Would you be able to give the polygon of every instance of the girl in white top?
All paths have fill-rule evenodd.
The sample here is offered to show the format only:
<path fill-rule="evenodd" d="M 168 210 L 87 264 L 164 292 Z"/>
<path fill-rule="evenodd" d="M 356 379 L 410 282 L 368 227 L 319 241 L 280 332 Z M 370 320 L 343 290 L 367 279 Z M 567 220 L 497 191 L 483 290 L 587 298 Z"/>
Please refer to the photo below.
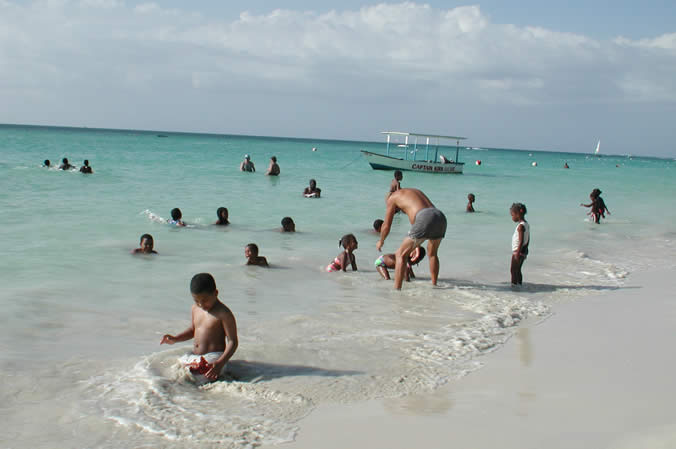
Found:
<path fill-rule="evenodd" d="M 511 281 L 512 285 L 522 285 L 522 274 L 521 269 L 528 253 L 528 248 L 530 241 L 530 228 L 528 223 L 525 219 L 525 215 L 527 211 L 525 205 L 521 203 L 513 203 L 510 208 L 510 212 L 513 222 L 518 223 L 514 232 L 512 239 L 512 251 L 510 273 L 511 271 Z"/>

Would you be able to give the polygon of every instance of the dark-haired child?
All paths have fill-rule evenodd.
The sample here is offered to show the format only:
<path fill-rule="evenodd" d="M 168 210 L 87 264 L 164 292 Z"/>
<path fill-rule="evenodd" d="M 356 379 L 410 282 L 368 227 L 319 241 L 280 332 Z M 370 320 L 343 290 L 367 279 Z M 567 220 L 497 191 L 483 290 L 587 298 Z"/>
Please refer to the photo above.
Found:
<path fill-rule="evenodd" d="M 79 171 L 84 174 L 91 174 L 94 172 L 89 164 L 89 162 L 86 158 L 83 162 L 83 166 L 81 167 Z"/>
<path fill-rule="evenodd" d="M 48 160 L 44 160 L 43 165 L 43 167 L 50 168 L 51 166 L 51 164 L 50 160 L 46 159 Z"/>
<path fill-rule="evenodd" d="M 257 245 L 253 243 L 249 243 L 245 248 L 244 254 L 247 259 L 246 265 L 252 265 L 265 267 L 269 267 L 267 260 L 264 256 L 259 256 L 259 249 Z"/>
<path fill-rule="evenodd" d="M 178 227 L 185 227 L 186 225 L 182 220 L 182 213 L 180 209 L 179 208 L 175 208 L 171 210 L 171 215 L 172 219 L 168 221 L 168 224 L 177 226 Z"/>
<path fill-rule="evenodd" d="M 284 217 L 281 221 L 282 229 L 281 227 L 281 232 L 295 232 L 295 224 L 292 218 L 290 217 Z"/>
<path fill-rule="evenodd" d="M 513 203 L 510 209 L 512 221 L 518 223 L 514 232 L 512 239 L 512 252 L 510 269 L 511 275 L 511 281 L 512 285 L 522 285 L 522 273 L 521 268 L 528 254 L 528 249 L 530 241 L 530 228 L 528 222 L 524 219 L 527 212 L 526 206 L 521 203 Z"/>
<path fill-rule="evenodd" d="M 154 240 L 151 234 L 143 234 L 140 238 L 140 247 L 133 250 L 131 254 L 158 254 L 154 249 Z"/>
<path fill-rule="evenodd" d="M 468 203 L 466 207 L 466 212 L 471 213 L 475 212 L 474 207 L 473 209 L 473 204 L 475 201 L 475 196 L 473 193 L 469 193 L 467 199 L 468 197 Z"/>
<path fill-rule="evenodd" d="M 373 230 L 378 234 L 380 234 L 381 228 L 384 222 L 384 220 L 380 219 L 376 219 L 373 223 Z"/>
<path fill-rule="evenodd" d="M 63 158 L 62 161 L 61 165 L 59 167 L 60 170 L 71 170 L 73 167 L 69 162 L 67 158 Z"/>
<path fill-rule="evenodd" d="M 217 212 L 218 221 L 213 224 L 218 225 L 229 225 L 230 223 L 228 219 L 229 217 L 229 213 L 227 208 L 223 207 L 218 207 Z"/>
<path fill-rule="evenodd" d="M 231 310 L 219 300 L 214 278 L 209 273 L 200 273 L 193 277 L 190 284 L 190 289 L 194 302 L 191 312 L 191 324 L 187 329 L 175 336 L 168 334 L 164 335 L 160 344 L 172 344 L 189 340 L 194 338 L 192 353 L 188 354 L 180 359 L 184 366 L 190 370 L 194 375 L 202 375 L 209 381 L 215 381 L 223 372 L 227 363 L 235 352 L 238 346 L 237 328 L 235 318 Z"/>
<path fill-rule="evenodd" d="M 375 262 L 376 269 L 385 280 L 390 280 L 388 269 L 394 269 L 396 265 L 396 254 L 383 254 Z M 407 262 L 406 281 L 410 281 L 411 278 L 415 278 L 412 268 L 413 265 L 417 265 L 425 256 L 425 249 L 421 247 L 416 247 L 409 255 Z"/>
<path fill-rule="evenodd" d="M 356 259 L 353 253 L 358 247 L 358 243 L 356 237 L 352 234 L 345 234 L 339 241 L 339 247 L 343 246 L 344 250 L 326 267 L 326 272 L 346 271 L 349 263 L 352 267 L 352 271 L 357 271 Z"/>
<path fill-rule="evenodd" d="M 317 185 L 316 180 L 312 179 L 309 182 L 309 186 L 304 189 L 303 195 L 307 198 L 320 198 L 321 194 L 321 189 L 317 187 Z"/>

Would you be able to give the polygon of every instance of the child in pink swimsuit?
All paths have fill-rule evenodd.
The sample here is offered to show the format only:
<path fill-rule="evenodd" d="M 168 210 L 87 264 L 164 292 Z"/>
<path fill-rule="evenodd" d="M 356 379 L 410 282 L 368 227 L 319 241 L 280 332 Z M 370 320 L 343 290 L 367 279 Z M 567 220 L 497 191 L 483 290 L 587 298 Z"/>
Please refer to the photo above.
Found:
<path fill-rule="evenodd" d="M 346 271 L 348 264 L 351 264 L 353 271 L 357 271 L 357 268 L 355 258 L 353 251 L 358 248 L 358 243 L 356 237 L 352 234 L 346 234 L 339 241 L 339 247 L 342 246 L 344 250 L 326 268 L 326 272 Z"/>

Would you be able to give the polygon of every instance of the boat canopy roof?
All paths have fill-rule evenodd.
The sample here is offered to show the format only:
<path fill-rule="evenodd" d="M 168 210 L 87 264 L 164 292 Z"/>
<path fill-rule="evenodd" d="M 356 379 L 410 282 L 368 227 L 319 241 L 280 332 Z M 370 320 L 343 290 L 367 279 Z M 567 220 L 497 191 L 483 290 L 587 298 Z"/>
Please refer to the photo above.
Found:
<path fill-rule="evenodd" d="M 391 135 L 412 136 L 422 137 L 439 138 L 455 140 L 466 140 L 466 137 L 452 136 L 439 135 L 431 134 L 416 133 L 412 132 L 388 131 L 382 131 L 381 134 Z"/>

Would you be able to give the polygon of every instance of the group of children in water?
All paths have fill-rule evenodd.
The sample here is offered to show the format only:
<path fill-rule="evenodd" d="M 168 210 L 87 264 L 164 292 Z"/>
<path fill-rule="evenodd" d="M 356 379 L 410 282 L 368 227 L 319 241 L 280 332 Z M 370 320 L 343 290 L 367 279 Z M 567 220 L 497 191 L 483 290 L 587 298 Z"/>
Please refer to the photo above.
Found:
<path fill-rule="evenodd" d="M 190 287 L 194 302 L 190 327 L 176 336 L 169 334 L 163 336 L 161 344 L 171 344 L 195 338 L 193 352 L 180 359 L 184 366 L 191 371 L 198 381 L 214 381 L 224 372 L 227 361 L 233 356 L 238 344 L 237 330 L 234 315 L 218 298 L 218 291 L 213 277 L 207 273 L 200 273 L 193 277 Z M 523 281 L 522 267 L 529 253 L 530 235 L 530 226 L 525 217 L 527 210 L 523 203 L 513 203 L 509 209 L 512 221 L 517 224 L 512 238 L 512 251 L 510 269 L 512 285 L 521 285 Z M 350 267 L 357 272 L 357 266 L 354 252 L 358 247 L 358 242 L 354 234 L 349 233 L 343 236 L 338 243 L 342 250 L 334 260 L 325 268 L 326 272 L 346 271 Z M 592 209 L 590 213 L 594 222 L 599 223 L 600 219 L 608 210 L 600 196 L 601 191 L 595 188 L 590 195 L 591 203 L 581 205 Z M 388 269 L 396 269 L 396 254 L 383 254 L 377 258 L 374 264 L 376 269 L 383 279 L 390 280 Z M 424 247 L 417 246 L 406 259 L 405 281 L 409 281 L 414 277 L 413 266 L 419 264 L 426 254 Z M 245 248 L 246 265 L 268 266 L 267 258 L 259 255 L 259 248 L 255 243 L 249 243 Z M 140 247 L 132 251 L 136 254 L 155 254 L 153 237 L 149 234 L 142 234 L 140 241 Z M 180 227 L 185 226 L 180 209 L 176 208 L 171 211 L 171 219 L 167 223 Z M 229 225 L 227 208 L 221 206 L 217 211 L 217 220 L 214 225 Z M 306 197 L 317 198 L 320 194 L 315 181 L 311 180 L 310 185 L 303 193 Z M 295 224 L 290 217 L 283 217 L 281 232 L 295 232 Z M 390 187 L 390 194 L 401 188 L 402 173 L 397 171 Z M 466 212 L 474 212 L 475 195 L 470 192 Z M 379 232 L 384 220 L 379 219 L 373 223 L 374 231 Z"/>
<path fill-rule="evenodd" d="M 66 170 L 66 171 L 75 169 L 76 167 L 69 163 L 68 158 L 63 158 L 61 163 L 58 168 L 60 170 Z M 93 174 L 93 171 L 87 159 L 85 159 L 82 166 L 80 167 L 79 172 L 86 174 Z M 50 160 L 46 159 L 43 163 L 43 167 L 50 168 L 52 167 Z"/>

